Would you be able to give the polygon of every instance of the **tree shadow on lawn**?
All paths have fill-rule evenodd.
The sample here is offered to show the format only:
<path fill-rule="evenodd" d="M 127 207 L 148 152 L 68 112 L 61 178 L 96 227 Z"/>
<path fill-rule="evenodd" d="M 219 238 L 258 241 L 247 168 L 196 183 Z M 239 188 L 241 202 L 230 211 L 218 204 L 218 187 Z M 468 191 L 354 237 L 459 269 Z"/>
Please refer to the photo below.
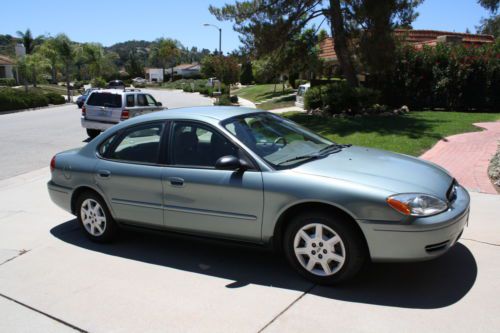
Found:
<path fill-rule="evenodd" d="M 109 255 L 200 274 L 222 278 L 234 281 L 225 287 L 230 288 L 237 288 L 252 284 L 302 291 L 310 290 L 309 293 L 317 296 L 344 301 L 407 308 L 431 309 L 444 307 L 454 304 L 467 294 L 474 284 L 477 276 L 477 265 L 472 253 L 463 245 L 459 243 L 443 256 L 432 261 L 416 263 L 396 264 L 371 264 L 355 280 L 335 287 L 316 286 L 298 276 L 279 255 L 268 250 L 222 242 L 164 233 L 138 232 L 122 230 L 119 239 L 112 244 L 96 244 L 86 238 L 74 219 L 57 226 L 50 230 L 53 236 L 67 243 L 89 250 Z"/>
<path fill-rule="evenodd" d="M 376 133 L 382 135 L 401 135 L 413 139 L 428 137 L 438 140 L 443 139 L 442 135 L 432 132 L 437 125 L 449 122 L 445 120 L 432 120 L 419 118 L 405 115 L 395 116 L 367 116 L 356 118 L 327 118 L 316 116 L 312 116 L 301 114 L 292 114 L 288 118 L 325 136 L 333 134 L 342 137 L 357 133 Z"/>

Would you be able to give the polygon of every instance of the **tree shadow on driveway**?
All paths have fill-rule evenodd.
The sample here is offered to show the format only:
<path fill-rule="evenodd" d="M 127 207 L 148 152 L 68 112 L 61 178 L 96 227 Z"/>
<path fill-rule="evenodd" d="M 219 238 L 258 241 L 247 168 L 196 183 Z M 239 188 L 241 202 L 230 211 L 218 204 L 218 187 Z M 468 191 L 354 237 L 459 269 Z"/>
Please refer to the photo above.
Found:
<path fill-rule="evenodd" d="M 194 273 L 217 277 L 234 281 L 225 287 L 230 288 L 237 288 L 252 284 L 302 291 L 309 290 L 310 294 L 326 298 L 359 303 L 407 308 L 431 309 L 445 307 L 455 303 L 465 296 L 474 284 L 477 276 L 477 265 L 472 253 L 460 242 L 444 255 L 432 261 L 416 263 L 394 264 L 372 264 L 353 281 L 334 287 L 316 286 L 298 276 L 284 261 L 280 256 L 268 250 L 183 236 L 166 234 L 134 232 L 123 230 L 118 240 L 112 244 L 96 244 L 86 238 L 75 220 L 70 220 L 49 230 L 53 236 L 69 244 L 104 254 Z"/>

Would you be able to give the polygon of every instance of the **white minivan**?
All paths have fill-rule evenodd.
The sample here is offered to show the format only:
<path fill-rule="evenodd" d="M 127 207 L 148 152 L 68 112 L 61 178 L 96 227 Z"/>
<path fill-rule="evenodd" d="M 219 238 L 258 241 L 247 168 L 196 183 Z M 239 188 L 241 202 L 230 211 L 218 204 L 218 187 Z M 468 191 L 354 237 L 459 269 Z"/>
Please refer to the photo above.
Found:
<path fill-rule="evenodd" d="M 304 108 L 304 99 L 306 91 L 310 88 L 310 83 L 306 83 L 299 86 L 297 91 L 296 98 L 295 106 L 302 108 Z"/>

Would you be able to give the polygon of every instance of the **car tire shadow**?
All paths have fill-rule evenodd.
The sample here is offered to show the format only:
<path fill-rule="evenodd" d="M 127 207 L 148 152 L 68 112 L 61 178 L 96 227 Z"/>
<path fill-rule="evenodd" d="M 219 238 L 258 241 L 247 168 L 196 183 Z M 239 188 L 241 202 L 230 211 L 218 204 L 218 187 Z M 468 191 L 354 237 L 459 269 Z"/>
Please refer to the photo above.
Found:
<path fill-rule="evenodd" d="M 53 236 L 67 243 L 89 250 L 109 255 L 175 269 L 227 279 L 235 282 L 227 284 L 226 288 L 240 288 L 250 284 L 254 284 L 301 291 L 311 290 L 308 293 L 321 297 L 351 302 L 407 308 L 431 309 L 445 307 L 455 303 L 465 296 L 474 284 L 477 276 L 477 264 L 471 252 L 463 244 L 458 243 L 444 255 L 432 261 L 413 263 L 371 264 L 355 279 L 346 283 L 331 287 L 315 285 L 298 276 L 280 256 L 268 250 L 230 243 L 164 233 L 138 232 L 122 230 L 118 239 L 113 244 L 100 244 L 92 242 L 83 233 L 74 219 L 53 227 L 50 232 Z"/>

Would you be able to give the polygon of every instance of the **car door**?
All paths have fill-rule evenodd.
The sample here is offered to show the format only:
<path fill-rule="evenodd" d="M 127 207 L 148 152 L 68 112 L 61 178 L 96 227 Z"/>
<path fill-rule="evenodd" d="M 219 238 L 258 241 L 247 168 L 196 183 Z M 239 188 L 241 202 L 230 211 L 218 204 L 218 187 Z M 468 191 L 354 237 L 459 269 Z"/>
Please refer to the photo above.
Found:
<path fill-rule="evenodd" d="M 177 121 L 172 124 L 169 137 L 167 167 L 164 168 L 163 178 L 164 190 L 164 222 L 166 227 L 193 232 L 197 232 L 231 238 L 239 238 L 254 241 L 260 241 L 263 207 L 263 188 L 261 172 L 253 167 L 245 171 L 217 170 L 214 163 L 222 156 L 233 155 L 246 159 L 242 151 L 238 148 L 216 129 L 205 124 L 188 121 Z"/>
<path fill-rule="evenodd" d="M 96 168 L 95 182 L 105 195 L 110 203 L 115 216 L 118 220 L 135 224 L 142 224 L 159 227 L 163 227 L 163 220 L 162 199 L 163 195 L 162 178 L 162 167 L 159 163 L 164 124 L 160 122 L 136 126 L 126 129 L 115 137 L 109 139 L 100 147 L 102 157 L 98 161 Z"/>

